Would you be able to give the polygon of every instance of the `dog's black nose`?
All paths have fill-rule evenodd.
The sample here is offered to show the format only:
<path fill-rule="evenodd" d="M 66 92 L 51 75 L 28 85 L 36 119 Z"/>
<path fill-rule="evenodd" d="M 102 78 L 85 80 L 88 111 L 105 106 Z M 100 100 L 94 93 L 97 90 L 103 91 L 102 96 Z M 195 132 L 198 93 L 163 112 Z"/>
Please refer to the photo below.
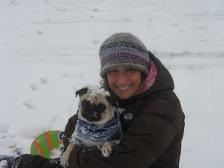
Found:
<path fill-rule="evenodd" d="M 97 105 L 96 104 L 95 109 L 96 111 L 103 112 L 106 108 L 107 107 L 103 104 L 101 103 Z"/>
<path fill-rule="evenodd" d="M 88 109 L 91 108 L 91 103 L 89 101 L 85 100 L 84 99 L 81 103 L 81 104 L 84 109 Z"/>
<path fill-rule="evenodd" d="M 100 103 L 96 105 L 97 104 L 91 104 L 91 102 L 87 100 L 83 100 L 81 103 L 83 109 L 82 114 L 83 117 L 90 121 L 97 121 L 101 119 L 101 113 L 105 111 L 106 107 L 104 104 Z"/>

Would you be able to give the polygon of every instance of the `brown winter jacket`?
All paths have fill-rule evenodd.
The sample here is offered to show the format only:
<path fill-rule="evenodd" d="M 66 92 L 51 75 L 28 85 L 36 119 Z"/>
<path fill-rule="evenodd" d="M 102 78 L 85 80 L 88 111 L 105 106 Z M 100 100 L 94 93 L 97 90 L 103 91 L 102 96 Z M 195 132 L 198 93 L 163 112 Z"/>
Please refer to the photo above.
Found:
<path fill-rule="evenodd" d="M 149 90 L 142 94 L 127 100 L 119 102 L 121 107 L 125 107 L 126 111 L 121 116 L 123 132 L 121 143 L 116 147 L 113 150 L 112 156 L 108 158 L 103 157 L 98 149 L 91 149 L 80 147 L 73 150 L 69 162 L 69 167 L 72 168 L 179 168 L 179 162 L 181 150 L 181 145 L 184 129 L 184 117 L 179 100 L 173 91 L 174 87 L 173 81 L 171 76 L 167 69 L 162 65 L 158 59 L 153 56 L 151 56 L 157 67 L 158 73 L 157 78 L 153 86 Z M 64 141 L 66 147 L 68 143 L 67 137 L 70 137 L 74 130 L 75 124 L 77 119 L 77 115 L 75 115 L 69 119 L 65 129 L 65 139 Z M 134 116 L 132 120 L 125 119 L 124 115 L 131 112 Z"/>

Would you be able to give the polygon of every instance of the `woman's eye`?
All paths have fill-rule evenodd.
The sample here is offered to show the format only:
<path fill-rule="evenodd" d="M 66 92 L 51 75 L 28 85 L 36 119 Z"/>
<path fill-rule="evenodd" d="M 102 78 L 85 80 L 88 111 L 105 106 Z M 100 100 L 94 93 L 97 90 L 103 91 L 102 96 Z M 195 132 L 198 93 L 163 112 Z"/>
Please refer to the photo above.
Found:
<path fill-rule="evenodd" d="M 112 70 L 109 72 L 118 72 L 118 70 Z"/>
<path fill-rule="evenodd" d="M 106 106 L 105 105 L 100 103 L 97 107 L 97 111 L 98 109 L 101 113 L 102 112 L 106 109 Z"/>
<path fill-rule="evenodd" d="M 136 70 L 132 68 L 127 68 L 129 69 L 125 69 L 129 72 L 133 72 L 136 71 Z"/>
<path fill-rule="evenodd" d="M 110 74 L 112 75 L 118 73 L 118 70 L 110 70 L 109 73 Z"/>
<path fill-rule="evenodd" d="M 128 68 L 127 70 L 126 68 L 126 72 L 129 74 L 132 74 L 138 71 L 138 70 L 132 68 Z"/>

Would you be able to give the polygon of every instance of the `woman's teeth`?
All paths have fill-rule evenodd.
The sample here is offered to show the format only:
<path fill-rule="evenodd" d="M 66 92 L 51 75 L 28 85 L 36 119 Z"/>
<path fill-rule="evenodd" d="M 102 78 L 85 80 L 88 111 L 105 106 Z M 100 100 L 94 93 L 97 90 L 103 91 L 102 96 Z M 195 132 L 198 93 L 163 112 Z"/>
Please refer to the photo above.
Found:
<path fill-rule="evenodd" d="M 129 85 L 127 86 L 116 86 L 121 90 L 126 90 L 131 86 Z"/>

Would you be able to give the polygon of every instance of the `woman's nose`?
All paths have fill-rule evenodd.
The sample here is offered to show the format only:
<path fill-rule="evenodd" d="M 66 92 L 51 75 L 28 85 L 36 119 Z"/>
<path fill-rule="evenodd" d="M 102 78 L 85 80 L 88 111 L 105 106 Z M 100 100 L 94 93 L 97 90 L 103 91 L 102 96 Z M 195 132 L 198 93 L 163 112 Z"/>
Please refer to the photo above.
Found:
<path fill-rule="evenodd" d="M 116 77 L 116 82 L 120 84 L 124 84 L 128 82 L 128 79 L 124 72 L 119 72 Z"/>

